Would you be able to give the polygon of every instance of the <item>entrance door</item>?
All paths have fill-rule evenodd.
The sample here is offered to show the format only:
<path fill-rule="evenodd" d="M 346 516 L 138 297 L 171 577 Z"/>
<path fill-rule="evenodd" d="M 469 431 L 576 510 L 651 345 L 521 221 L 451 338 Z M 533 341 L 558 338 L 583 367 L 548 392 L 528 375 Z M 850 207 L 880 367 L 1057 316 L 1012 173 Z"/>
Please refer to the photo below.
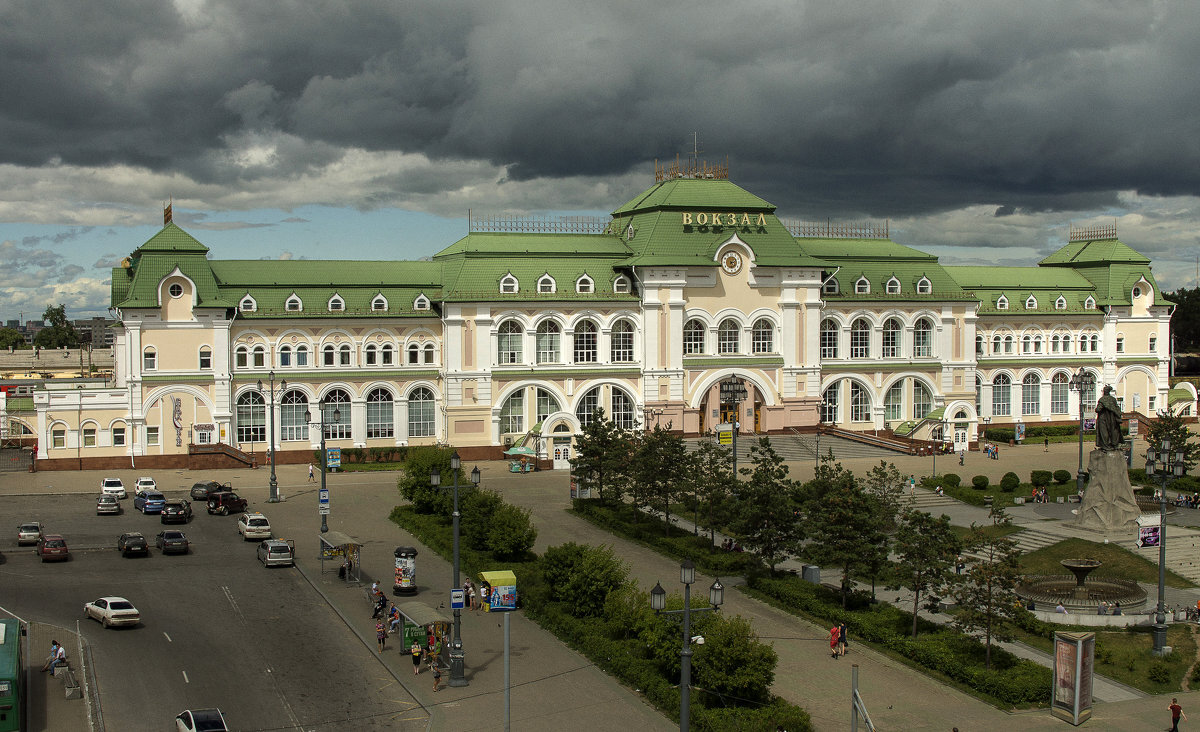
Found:
<path fill-rule="evenodd" d="M 722 403 L 720 406 L 720 422 L 732 424 L 733 423 L 739 421 L 738 412 L 738 403 Z"/>
<path fill-rule="evenodd" d="M 570 470 L 571 448 L 571 437 L 557 437 L 553 438 L 553 469 L 558 470 Z"/>
<path fill-rule="evenodd" d="M 967 449 L 969 440 L 968 431 L 965 427 L 955 427 L 954 432 L 954 451 L 957 452 L 963 451 Z"/>

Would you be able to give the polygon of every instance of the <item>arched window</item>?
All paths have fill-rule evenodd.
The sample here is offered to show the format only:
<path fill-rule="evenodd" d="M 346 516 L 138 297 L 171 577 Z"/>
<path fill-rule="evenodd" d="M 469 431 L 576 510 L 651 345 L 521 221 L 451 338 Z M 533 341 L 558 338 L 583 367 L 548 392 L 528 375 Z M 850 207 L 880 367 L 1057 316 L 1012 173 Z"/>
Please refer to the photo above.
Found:
<path fill-rule="evenodd" d="M 820 339 L 820 355 L 822 359 L 834 359 L 838 358 L 838 344 L 839 328 L 837 322 L 832 319 L 826 319 L 821 322 Z"/>
<path fill-rule="evenodd" d="M 932 357 L 932 324 L 927 318 L 921 318 L 916 323 L 914 329 L 914 357 L 919 358 L 927 358 Z"/>
<path fill-rule="evenodd" d="M 1056 334 L 1051 336 L 1050 343 L 1050 351 L 1055 354 L 1059 353 L 1060 347 L 1060 337 Z"/>
<path fill-rule="evenodd" d="M 383 388 L 377 388 L 368 393 L 366 402 L 366 438 L 390 438 L 394 436 L 394 401 L 392 393 L 388 390 Z"/>
<path fill-rule="evenodd" d="M 1039 414 L 1040 410 L 1040 377 L 1035 373 L 1029 373 L 1023 378 L 1022 385 L 1022 414 L 1026 416 L 1035 416 Z"/>
<path fill-rule="evenodd" d="M 416 344 L 410 344 L 407 349 L 408 357 L 406 362 L 410 365 L 419 365 L 420 361 L 420 347 Z"/>
<path fill-rule="evenodd" d="M 913 407 L 912 418 L 915 420 L 922 419 L 933 411 L 933 401 L 931 392 L 924 384 L 918 381 L 914 381 L 913 392 Z"/>
<path fill-rule="evenodd" d="M 884 324 L 882 332 L 882 356 L 885 358 L 898 358 L 901 354 L 901 337 L 902 327 L 899 321 L 894 318 L 889 318 Z"/>
<path fill-rule="evenodd" d="M 541 388 L 537 388 L 535 394 L 536 401 L 535 418 L 535 422 L 542 422 L 553 414 L 561 411 L 561 406 L 557 399 L 552 393 L 545 389 Z"/>
<path fill-rule="evenodd" d="M 594 292 L 594 282 L 591 277 L 585 274 L 580 277 L 576 282 L 576 292 L 579 294 L 589 294 Z M 620 282 L 621 278 L 617 280 Z"/>
<path fill-rule="evenodd" d="M 500 413 L 500 434 L 506 434 L 520 433 L 524 431 L 524 389 L 518 389 L 503 402 Z"/>
<path fill-rule="evenodd" d="M 918 281 L 917 288 L 917 293 L 923 295 L 931 294 L 932 290 L 932 285 L 930 279 L 923 277 Z"/>
<path fill-rule="evenodd" d="M 634 401 L 631 396 L 622 390 L 614 387 L 612 391 L 612 408 L 611 412 L 613 422 L 619 427 L 626 430 L 630 430 L 634 428 L 635 406 Z"/>
<path fill-rule="evenodd" d="M 372 343 L 368 343 L 364 349 L 364 366 L 378 366 L 378 348 L 376 344 Z"/>
<path fill-rule="evenodd" d="M 288 392 L 282 397 L 280 407 L 280 420 L 281 426 L 280 437 L 281 441 L 303 441 L 308 439 L 308 424 L 306 416 L 308 402 L 307 397 L 302 393 L 294 390 Z"/>
<path fill-rule="evenodd" d="M 243 297 L 239 303 L 239 310 L 243 312 L 254 312 L 257 308 L 257 304 L 255 300 L 251 295 L 248 294 Z"/>
<path fill-rule="evenodd" d="M 1055 302 L 1055 310 L 1067 310 L 1067 303 L 1064 297 L 1060 295 Z"/>
<path fill-rule="evenodd" d="M 212 370 L 212 350 L 206 346 L 200 349 L 199 352 L 198 365 L 201 370 Z"/>
<path fill-rule="evenodd" d="M 613 285 L 613 291 L 620 294 L 629 293 L 631 290 L 630 280 L 623 275 L 616 278 Z"/>
<path fill-rule="evenodd" d="M 1011 379 L 1005 374 L 998 374 L 993 378 L 992 401 L 992 412 L 993 416 L 1009 416 L 1011 413 Z"/>
<path fill-rule="evenodd" d="M 349 344 L 342 344 L 339 349 L 338 353 L 339 357 L 339 366 L 351 366 L 351 348 Z"/>
<path fill-rule="evenodd" d="M 1025 309 L 1029 310 L 1033 310 L 1037 309 L 1038 305 L 1037 299 L 1032 295 L 1030 295 L 1025 302 Z"/>
<path fill-rule="evenodd" d="M 1033 348 L 1034 354 L 1041 354 L 1043 351 L 1043 336 L 1039 334 L 1034 336 L 1033 343 Z"/>
<path fill-rule="evenodd" d="M 761 318 L 755 321 L 752 331 L 752 352 L 756 354 L 766 354 L 775 352 L 774 345 L 774 327 L 772 322 L 765 318 Z"/>
<path fill-rule="evenodd" d="M 155 348 L 151 347 L 146 347 L 143 352 L 143 370 L 148 371 L 156 370 L 157 366 L 157 356 Z"/>
<path fill-rule="evenodd" d="M 869 394 L 865 388 L 855 381 L 850 381 L 850 416 L 852 422 L 863 422 L 870 421 L 871 417 L 871 407 Z"/>
<path fill-rule="evenodd" d="M 864 275 L 855 282 L 855 294 L 870 294 L 870 282 Z"/>
<path fill-rule="evenodd" d="M 683 330 L 683 351 L 684 355 L 701 354 L 705 353 L 705 327 L 702 321 L 696 319 L 692 319 L 687 322 Z"/>
<path fill-rule="evenodd" d="M 295 354 L 295 365 L 298 367 L 305 367 L 309 365 L 308 350 L 306 345 L 301 344 L 296 347 Z"/>
<path fill-rule="evenodd" d="M 975 340 L 975 352 L 976 356 L 981 356 L 985 355 L 985 340 L 983 335 L 977 334 Z"/>
<path fill-rule="evenodd" d="M 292 364 L 292 348 L 288 345 L 282 345 L 279 350 L 279 367 L 290 367 Z"/>
<path fill-rule="evenodd" d="M 1096 303 L 1095 299 L 1090 295 L 1085 301 L 1084 308 L 1090 310 L 1095 309 Z"/>
<path fill-rule="evenodd" d="M 392 366 L 395 362 L 395 349 L 393 344 L 385 343 L 380 346 L 380 355 L 381 365 L 386 366 Z"/>
<path fill-rule="evenodd" d="M 412 390 L 408 397 L 408 437 L 432 437 L 436 435 L 435 409 L 435 400 L 433 391 L 426 387 L 419 387 Z"/>
<path fill-rule="evenodd" d="M 739 352 L 740 348 L 740 324 L 736 321 L 730 318 L 724 320 L 719 324 L 718 331 L 718 354 L 735 354 Z"/>
<path fill-rule="evenodd" d="M 427 343 L 423 349 L 424 361 L 425 364 L 435 364 L 435 347 L 433 343 Z"/>
<path fill-rule="evenodd" d="M 552 294 L 556 292 L 556 283 L 553 277 L 547 273 L 541 276 L 538 280 L 537 285 L 537 289 L 540 294 Z"/>
<path fill-rule="evenodd" d="M 428 297 L 421 293 L 414 301 L 413 308 L 417 311 L 426 311 L 430 309 L 430 301 Z"/>
<path fill-rule="evenodd" d="M 302 311 L 303 308 L 302 301 L 297 295 L 293 294 L 285 301 L 285 310 L 295 312 Z"/>
<path fill-rule="evenodd" d="M 537 327 L 535 339 L 536 358 L 538 363 L 561 363 L 560 339 L 561 329 L 558 323 L 552 320 L 543 320 Z"/>
<path fill-rule="evenodd" d="M 1008 310 L 1008 300 L 1006 296 L 1001 295 L 996 302 L 996 306 L 997 310 Z"/>
<path fill-rule="evenodd" d="M 323 366 L 332 367 L 336 364 L 336 356 L 335 347 L 331 344 L 326 344 L 322 350 L 322 356 Z"/>
<path fill-rule="evenodd" d="M 1014 338 L 1010 335 L 1006 335 L 1004 338 L 1004 354 L 1012 354 L 1014 347 Z"/>
<path fill-rule="evenodd" d="M 634 330 L 632 324 L 627 320 L 621 319 L 614 324 L 611 331 L 610 358 L 613 363 L 629 363 L 634 361 Z"/>
<path fill-rule="evenodd" d="M 265 360 L 266 352 L 265 347 L 261 345 L 254 346 L 251 354 L 253 366 L 256 368 L 263 368 L 266 364 L 266 358 Z"/>
<path fill-rule="evenodd" d="M 329 392 L 322 401 L 321 406 L 325 424 L 325 436 L 326 440 L 346 439 L 351 436 L 351 404 L 349 394 L 342 389 L 334 389 Z M 335 421 L 335 410 L 339 412 L 340 421 Z"/>
<path fill-rule="evenodd" d="M 1002 352 L 1002 340 L 1000 335 L 994 335 L 992 339 L 992 354 L 998 354 Z"/>
<path fill-rule="evenodd" d="M 236 438 L 239 444 L 259 442 L 266 442 L 267 438 L 265 401 L 263 395 L 257 391 L 252 390 L 243 393 L 238 397 L 236 405 Z"/>
<path fill-rule="evenodd" d="M 595 323 L 588 319 L 579 321 L 575 324 L 573 338 L 573 355 L 575 363 L 595 363 L 598 359 L 598 348 L 597 329 Z"/>
<path fill-rule="evenodd" d="M 519 292 L 519 282 L 515 276 L 510 273 L 501 278 L 500 285 L 500 292 L 503 294 L 514 294 Z"/>
<path fill-rule="evenodd" d="M 523 329 L 519 323 L 513 320 L 503 322 L 498 330 L 497 345 L 498 360 L 500 364 L 515 364 L 522 362 L 522 349 Z"/>
<path fill-rule="evenodd" d="M 248 367 L 249 348 L 244 345 L 240 345 L 235 348 L 235 367 L 240 368 L 244 368 Z"/>
<path fill-rule="evenodd" d="M 830 277 L 822 284 L 822 295 L 836 295 L 840 293 L 840 284 L 836 277 Z"/>
<path fill-rule="evenodd" d="M 886 282 L 886 293 L 890 295 L 896 295 L 901 294 L 901 283 L 897 278 L 893 276 Z"/>
<path fill-rule="evenodd" d="M 891 386 L 885 395 L 884 412 L 885 410 L 885 420 L 892 421 L 897 421 L 903 419 L 903 405 L 904 381 L 900 380 Z"/>
<path fill-rule="evenodd" d="M 373 299 L 371 305 L 372 311 L 386 311 L 388 308 L 388 300 L 381 294 L 377 294 Z"/>
<path fill-rule="evenodd" d="M 1028 354 L 1032 353 L 1032 339 L 1030 335 L 1023 335 L 1021 342 L 1021 350 L 1022 354 Z"/>
<path fill-rule="evenodd" d="M 820 422 L 837 424 L 839 421 L 839 398 L 842 381 L 837 381 L 830 385 L 822 394 L 822 401 L 820 405 Z"/>
<path fill-rule="evenodd" d="M 1090 337 L 1090 342 L 1091 352 L 1095 353 L 1100 351 L 1100 340 L 1098 334 L 1092 334 Z"/>
<path fill-rule="evenodd" d="M 870 346 L 871 328 L 869 322 L 863 318 L 859 318 L 853 322 L 851 329 L 850 340 L 850 354 L 851 358 L 862 359 L 870 358 Z"/>
<path fill-rule="evenodd" d="M 1066 374 L 1060 373 L 1052 377 L 1051 392 L 1051 410 L 1052 414 L 1069 414 L 1069 379 Z"/>
<path fill-rule="evenodd" d="M 343 311 L 345 308 L 345 301 L 338 295 L 333 295 L 328 302 L 328 311 Z"/>
<path fill-rule="evenodd" d="M 978 414 L 982 412 L 982 381 L 978 374 L 975 378 L 975 405 L 976 413 Z"/>
<path fill-rule="evenodd" d="M 597 411 L 600 407 L 599 397 L 601 390 L 597 387 L 585 393 L 578 403 L 576 410 L 576 416 L 582 428 L 588 426 L 596 417 Z"/>

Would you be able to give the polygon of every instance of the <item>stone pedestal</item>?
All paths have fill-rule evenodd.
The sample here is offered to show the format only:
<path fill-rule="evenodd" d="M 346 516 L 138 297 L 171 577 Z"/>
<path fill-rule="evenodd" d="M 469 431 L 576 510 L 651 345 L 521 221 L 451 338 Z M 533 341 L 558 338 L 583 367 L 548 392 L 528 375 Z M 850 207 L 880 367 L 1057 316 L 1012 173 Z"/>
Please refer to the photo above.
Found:
<path fill-rule="evenodd" d="M 1088 466 L 1090 477 L 1075 523 L 1082 528 L 1103 532 L 1136 528 L 1141 511 L 1137 504 L 1128 476 L 1126 461 L 1123 452 L 1095 449 L 1090 453 Z"/>

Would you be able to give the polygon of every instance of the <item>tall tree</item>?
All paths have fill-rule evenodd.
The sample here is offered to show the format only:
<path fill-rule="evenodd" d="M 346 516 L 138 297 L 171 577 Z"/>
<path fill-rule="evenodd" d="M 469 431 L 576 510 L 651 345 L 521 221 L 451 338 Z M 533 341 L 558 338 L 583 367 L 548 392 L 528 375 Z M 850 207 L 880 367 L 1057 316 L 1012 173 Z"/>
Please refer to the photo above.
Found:
<path fill-rule="evenodd" d="M 964 578 L 957 586 L 954 595 L 960 611 L 954 618 L 955 625 L 968 634 L 982 634 L 986 646 L 985 667 L 990 669 L 992 640 L 1007 641 L 1013 638 L 1012 630 L 1017 614 L 1023 611 L 1015 591 L 1021 576 L 1018 560 L 1020 553 L 1015 541 L 995 531 L 1012 523 L 1003 510 L 994 508 L 990 513 L 993 531 L 989 532 L 976 527 L 967 544 L 979 558 L 969 565 Z"/>
<path fill-rule="evenodd" d="M 923 597 L 936 602 L 934 594 L 942 591 L 953 577 L 952 569 L 958 555 L 962 549 L 961 542 L 951 528 L 949 518 L 944 514 L 937 518 L 926 512 L 910 509 L 903 512 L 893 543 L 894 552 L 897 556 L 894 567 L 896 582 L 890 589 L 896 589 L 901 586 L 908 587 L 913 593 L 913 613 L 912 636 L 916 640 L 918 633 L 918 615 Z"/>
<path fill-rule="evenodd" d="M 1185 473 L 1194 468 L 1200 455 L 1200 446 L 1191 440 L 1192 436 L 1183 418 L 1172 414 L 1167 410 L 1159 412 L 1156 418 L 1151 421 L 1145 437 L 1149 446 L 1155 450 L 1159 450 L 1164 440 L 1169 440 L 1171 453 L 1184 452 Z"/>
<path fill-rule="evenodd" d="M 854 575 L 866 576 L 881 566 L 888 553 L 888 539 L 882 520 L 883 509 L 880 502 L 863 488 L 853 475 L 839 466 L 834 467 L 823 465 L 818 467 L 816 479 L 807 485 L 810 497 L 806 504 L 808 543 L 805 548 L 806 555 L 816 563 L 840 568 L 842 574 L 841 591 L 843 608 L 845 606 Z"/>
<path fill-rule="evenodd" d="M 799 542 L 803 537 L 797 516 L 796 483 L 788 477 L 788 468 L 781 457 L 772 448 L 768 439 L 762 437 L 758 443 L 751 446 L 750 457 L 753 467 L 741 469 L 748 479 L 736 485 L 736 508 L 731 527 L 743 545 L 760 556 L 773 572 L 778 564 L 795 553 Z"/>
<path fill-rule="evenodd" d="M 42 329 L 34 336 L 34 345 L 43 348 L 73 348 L 79 346 L 79 338 L 77 333 L 67 320 L 65 304 L 61 304 L 56 307 L 48 306 L 43 314 L 43 321 L 49 323 L 48 327 Z"/>
<path fill-rule="evenodd" d="M 884 523 L 885 529 L 890 531 L 895 527 L 897 518 L 900 512 L 901 500 L 907 479 L 894 465 L 881 460 L 879 464 L 873 467 L 861 481 L 865 491 L 879 502 L 880 513 L 879 517 Z"/>
<path fill-rule="evenodd" d="M 1170 326 L 1172 336 L 1175 340 L 1174 346 L 1176 351 L 1182 353 L 1193 353 L 1200 349 L 1200 288 L 1183 288 L 1170 293 L 1165 293 L 1165 298 L 1176 305 L 1172 313 Z"/>
<path fill-rule="evenodd" d="M 5 327 L 0 329 L 0 349 L 16 348 L 17 350 L 25 346 L 24 336 L 20 332 L 14 329 Z"/>
<path fill-rule="evenodd" d="M 606 418 L 602 408 L 597 408 L 591 420 L 584 426 L 576 440 L 576 455 L 570 462 L 577 477 L 583 479 L 591 489 L 596 490 L 601 501 L 613 503 L 621 499 L 624 476 L 628 466 L 631 452 L 630 434 L 622 429 L 613 421 Z"/>
<path fill-rule="evenodd" d="M 688 475 L 689 459 L 682 438 L 670 432 L 670 424 L 666 428 L 656 424 L 653 429 L 638 434 L 630 478 L 630 489 L 636 508 L 650 507 L 659 508 L 663 512 L 664 530 L 669 534 L 670 529 L 669 514 L 670 504 L 678 494 L 684 478 Z"/>
<path fill-rule="evenodd" d="M 699 525 L 699 516 L 702 509 L 706 517 L 711 542 L 715 542 L 715 517 L 718 511 L 723 511 L 730 499 L 736 482 L 732 466 L 732 452 L 730 448 L 721 445 L 711 439 L 705 439 L 699 443 L 698 450 L 692 455 L 693 465 L 689 472 L 693 477 L 696 505 L 696 524 Z"/>

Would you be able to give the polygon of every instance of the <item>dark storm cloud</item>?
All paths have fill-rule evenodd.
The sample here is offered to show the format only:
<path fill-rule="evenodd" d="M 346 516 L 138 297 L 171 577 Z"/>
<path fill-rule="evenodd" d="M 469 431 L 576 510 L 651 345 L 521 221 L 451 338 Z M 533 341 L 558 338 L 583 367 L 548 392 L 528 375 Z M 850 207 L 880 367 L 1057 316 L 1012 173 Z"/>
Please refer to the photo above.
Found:
<path fill-rule="evenodd" d="M 1118 190 L 1194 195 L 1200 192 L 1200 120 L 1197 115 L 1200 6 L 1188 3 L 1114 2 L 902 3 L 482 2 L 176 0 L 48 1 L 18 0 L 0 5 L 0 162 L 34 167 L 54 161 L 89 166 L 134 164 L 223 186 L 264 178 L 290 179 L 339 162 L 345 148 L 425 154 L 434 159 L 489 162 L 506 167 L 511 180 L 618 174 L 688 150 L 694 130 L 709 160 L 730 159 L 734 179 L 794 213 L 896 216 L 989 202 L 1008 212 L 1111 206 Z M 411 181 L 423 194 L 440 184 L 434 176 Z M 271 154 L 241 155 L 260 141 Z"/>

